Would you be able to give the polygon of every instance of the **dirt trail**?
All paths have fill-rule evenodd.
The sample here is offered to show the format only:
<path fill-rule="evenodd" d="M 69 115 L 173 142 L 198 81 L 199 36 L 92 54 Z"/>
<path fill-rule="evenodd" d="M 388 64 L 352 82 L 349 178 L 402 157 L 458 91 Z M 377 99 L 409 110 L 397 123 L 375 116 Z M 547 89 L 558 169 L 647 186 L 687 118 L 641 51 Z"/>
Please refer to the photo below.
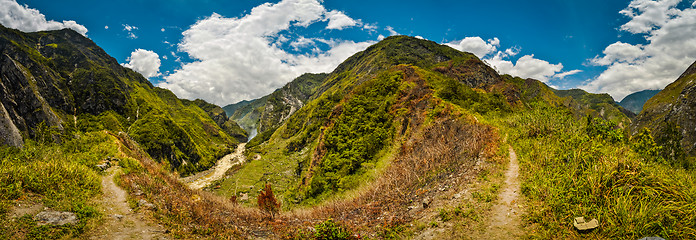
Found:
<path fill-rule="evenodd" d="M 147 220 L 143 214 L 136 213 L 132 211 L 127 202 L 127 193 L 115 184 L 114 180 L 114 176 L 121 172 L 120 167 L 115 166 L 107 169 L 108 176 L 103 176 L 101 182 L 103 194 L 100 204 L 102 208 L 101 211 L 105 219 L 103 224 L 95 228 L 91 234 L 88 233 L 89 239 L 112 239 L 116 240 L 125 239 L 168 239 L 162 226 L 158 225 Z"/>
<path fill-rule="evenodd" d="M 517 156 L 513 148 L 510 145 L 509 150 L 509 160 L 508 167 L 505 174 L 505 180 L 504 185 L 499 194 L 497 203 L 492 207 L 491 214 L 491 222 L 486 231 L 486 235 L 491 239 L 510 239 L 522 237 L 522 231 L 520 221 L 521 210 L 519 194 L 520 190 L 519 169 L 519 164 L 517 160 Z"/>
<path fill-rule="evenodd" d="M 221 179 L 227 171 L 231 168 L 236 165 L 243 164 L 246 160 L 243 154 L 245 147 L 246 143 L 240 143 L 235 152 L 227 155 L 220 159 L 214 167 L 208 170 L 186 178 L 182 179 L 182 180 L 189 188 L 194 189 L 201 189 L 215 181 Z"/>

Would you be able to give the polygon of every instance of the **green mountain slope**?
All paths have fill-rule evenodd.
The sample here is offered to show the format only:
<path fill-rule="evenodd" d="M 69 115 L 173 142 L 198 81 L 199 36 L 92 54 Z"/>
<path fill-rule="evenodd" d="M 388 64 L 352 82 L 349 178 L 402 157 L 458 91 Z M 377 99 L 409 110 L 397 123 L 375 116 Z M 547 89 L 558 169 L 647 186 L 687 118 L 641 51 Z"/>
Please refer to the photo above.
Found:
<path fill-rule="evenodd" d="M 691 157 L 696 156 L 696 63 L 694 63 L 674 82 L 670 84 L 661 91 L 647 101 L 643 107 L 643 111 L 637 116 L 634 123 L 631 127 L 632 133 L 637 134 L 644 128 L 652 129 L 652 133 L 658 143 L 663 146 L 663 156 L 669 159 L 677 161 L 684 158 L 684 154 Z"/>
<path fill-rule="evenodd" d="M 494 110 L 507 107 L 503 95 L 493 95 L 473 90 L 470 86 L 480 87 L 502 81 L 502 77 L 471 54 L 461 52 L 433 42 L 402 36 L 388 38 L 349 58 L 321 81 L 307 103 L 273 131 L 268 131 L 250 142 L 248 154 L 251 160 L 258 154 L 262 160 L 250 162 L 225 182 L 219 193 L 226 195 L 232 194 L 223 190 L 231 183 L 253 188 L 266 181 L 273 182 L 278 190 L 291 202 L 312 204 L 360 185 L 366 178 L 375 177 L 371 172 L 383 168 L 396 150 L 399 136 L 418 129 L 411 123 L 410 117 L 428 112 L 430 108 L 438 106 L 439 97 L 434 97 L 435 92 L 454 90 L 447 98 L 458 98 L 453 95 L 463 94 L 479 99 L 475 108 Z M 446 86 L 460 86 L 455 90 Z M 403 101 L 410 97 L 416 98 L 411 101 Z"/>
<path fill-rule="evenodd" d="M 661 91 L 662 90 L 645 90 L 634 93 L 627 96 L 619 102 L 619 105 L 631 111 L 636 114 L 639 114 L 642 110 L 644 105 L 648 100 Z"/>
<path fill-rule="evenodd" d="M 237 141 L 226 134 L 199 106 L 184 103 L 168 90 L 157 88 L 139 74 L 122 66 L 89 39 L 69 29 L 48 32 L 26 33 L 0 26 L 0 77 L 0 96 L 0 123 L 0 133 L 3 143 L 21 147 L 25 139 L 37 137 L 36 128 L 42 123 L 58 131 L 54 139 L 59 140 L 60 136 L 70 138 L 74 133 L 107 130 L 114 132 L 125 132 L 142 145 L 152 157 L 165 162 L 183 174 L 210 168 L 219 157 L 230 151 Z"/>
<path fill-rule="evenodd" d="M 207 102 L 201 99 L 197 99 L 193 101 L 185 100 L 181 100 L 187 105 L 193 104 L 199 107 L 204 110 L 217 125 L 227 134 L 235 139 L 239 142 L 247 142 L 248 139 L 247 132 L 243 129 L 233 120 L 227 117 L 226 111 L 222 108 L 216 105 Z"/>
<path fill-rule="evenodd" d="M 233 104 L 229 104 L 221 108 L 225 111 L 226 115 L 231 117 L 239 108 L 246 106 L 252 102 L 256 100 L 256 99 L 252 100 L 243 100 L 239 102 Z"/>
<path fill-rule="evenodd" d="M 614 99 L 608 94 L 593 94 L 580 89 L 571 89 L 569 90 L 554 90 L 555 94 L 562 98 L 567 98 L 564 104 L 582 116 L 590 115 L 594 117 L 600 117 L 614 122 L 622 126 L 628 126 L 631 122 L 630 118 L 636 117 L 634 113 L 625 109 L 614 101 Z"/>

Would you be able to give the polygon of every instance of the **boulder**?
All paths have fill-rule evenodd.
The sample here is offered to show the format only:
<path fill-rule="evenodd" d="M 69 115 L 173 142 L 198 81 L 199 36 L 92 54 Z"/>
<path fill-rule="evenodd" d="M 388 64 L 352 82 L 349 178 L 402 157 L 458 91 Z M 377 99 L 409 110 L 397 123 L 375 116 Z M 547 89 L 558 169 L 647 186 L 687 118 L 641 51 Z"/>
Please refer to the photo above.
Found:
<path fill-rule="evenodd" d="M 37 221 L 38 225 L 57 225 L 74 224 L 78 222 L 76 214 L 71 212 L 66 212 L 52 211 L 43 211 L 37 214 L 34 218 L 35 221 Z"/>

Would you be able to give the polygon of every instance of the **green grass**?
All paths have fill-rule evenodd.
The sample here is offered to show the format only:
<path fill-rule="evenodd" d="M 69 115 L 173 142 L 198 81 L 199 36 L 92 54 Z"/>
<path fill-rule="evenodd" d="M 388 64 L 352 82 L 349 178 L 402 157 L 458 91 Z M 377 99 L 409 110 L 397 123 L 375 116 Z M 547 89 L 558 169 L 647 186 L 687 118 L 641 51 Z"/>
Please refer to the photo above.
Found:
<path fill-rule="evenodd" d="M 614 129 L 606 129 L 597 134 L 593 125 L 573 118 L 571 113 L 566 109 L 551 107 L 544 104 L 534 104 L 530 110 L 517 112 L 493 121 L 509 134 L 509 142 L 513 145 L 519 156 L 521 166 L 522 192 L 529 202 L 524 220 L 527 225 L 535 227 L 536 231 L 526 233 L 532 238 L 577 238 L 581 237 L 621 239 L 634 239 L 650 236 L 659 236 L 669 239 L 696 238 L 694 227 L 696 220 L 696 186 L 694 180 L 694 172 L 666 165 L 652 159 L 641 158 L 639 154 L 635 153 L 625 138 L 618 140 L 612 136 Z M 600 227 L 588 234 L 576 232 L 572 225 L 573 218 L 582 216 L 589 219 L 599 219 Z"/>
<path fill-rule="evenodd" d="M 298 164 L 302 162 L 306 162 L 311 158 L 310 151 L 307 150 L 287 153 L 285 146 L 289 140 L 281 138 L 273 141 L 277 143 L 272 146 L 266 146 L 256 152 L 249 151 L 246 163 L 229 177 L 220 182 L 220 188 L 214 191 L 216 193 L 228 197 L 232 196 L 236 193 L 238 197 L 243 193 L 249 194 L 249 202 L 239 202 L 244 205 L 252 206 L 256 206 L 256 197 L 266 182 L 272 183 L 274 191 L 278 199 L 282 199 L 286 200 L 281 207 L 287 210 L 292 204 L 286 197 L 292 193 L 291 189 L 295 188 L 299 183 L 299 177 L 297 173 Z M 254 160 L 255 155 L 260 153 L 263 157 L 258 160 Z"/>
<path fill-rule="evenodd" d="M 94 167 L 100 161 L 108 156 L 118 156 L 118 150 L 114 142 L 115 139 L 103 131 L 98 132 L 80 133 L 74 139 L 68 140 L 61 145 L 49 143 L 38 143 L 32 140 L 27 140 L 24 148 L 20 149 L 4 146 L 0 148 L 0 204 L 0 212 L 3 216 L 0 220 L 0 238 L 5 239 L 25 238 L 30 239 L 52 239 L 66 237 L 75 237 L 87 230 L 89 224 L 98 220 L 100 216 L 94 204 L 89 200 L 101 192 L 100 176 Z M 26 215 L 16 220 L 8 219 L 7 212 L 12 202 L 18 199 L 25 199 L 31 197 L 50 209 L 77 213 L 79 223 L 60 226 L 38 226 L 36 222 L 32 220 L 32 216 Z"/>

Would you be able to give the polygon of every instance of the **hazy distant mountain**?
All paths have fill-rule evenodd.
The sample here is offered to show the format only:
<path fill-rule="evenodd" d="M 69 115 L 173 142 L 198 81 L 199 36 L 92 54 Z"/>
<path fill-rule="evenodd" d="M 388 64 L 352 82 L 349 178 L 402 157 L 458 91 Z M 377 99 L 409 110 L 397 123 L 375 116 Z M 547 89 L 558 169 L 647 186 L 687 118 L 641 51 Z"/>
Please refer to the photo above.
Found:
<path fill-rule="evenodd" d="M 566 106 L 571 108 L 583 116 L 588 114 L 597 117 L 601 117 L 622 124 L 622 126 L 628 126 L 631 122 L 629 118 L 635 117 L 635 114 L 616 103 L 614 99 L 608 94 L 593 94 L 580 89 L 572 89 L 568 90 L 554 90 L 554 93 L 560 97 L 569 98 L 573 99 L 573 101 L 564 103 Z"/>
<path fill-rule="evenodd" d="M 629 95 L 624 98 L 619 104 L 620 105 L 636 114 L 639 114 L 643 108 L 643 105 L 652 97 L 662 90 L 643 90 Z"/>

